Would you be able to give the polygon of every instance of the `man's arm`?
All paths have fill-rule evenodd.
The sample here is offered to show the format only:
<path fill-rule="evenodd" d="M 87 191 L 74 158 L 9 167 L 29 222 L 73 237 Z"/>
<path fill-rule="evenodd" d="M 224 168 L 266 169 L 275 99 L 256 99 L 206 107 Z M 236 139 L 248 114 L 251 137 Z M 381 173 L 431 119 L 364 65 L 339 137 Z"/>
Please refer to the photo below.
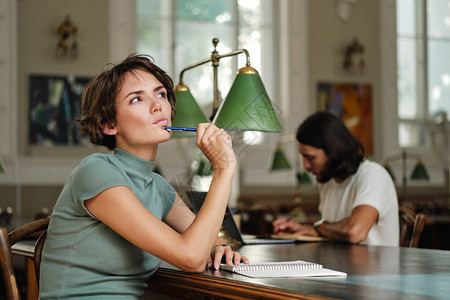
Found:
<path fill-rule="evenodd" d="M 338 222 L 324 222 L 316 227 L 316 228 L 320 234 L 332 240 L 339 241 L 344 241 L 352 243 L 359 243 L 363 241 L 367 238 L 368 233 L 377 220 L 379 215 L 377 210 L 371 206 L 367 205 L 362 205 L 355 208 L 350 216 Z"/>

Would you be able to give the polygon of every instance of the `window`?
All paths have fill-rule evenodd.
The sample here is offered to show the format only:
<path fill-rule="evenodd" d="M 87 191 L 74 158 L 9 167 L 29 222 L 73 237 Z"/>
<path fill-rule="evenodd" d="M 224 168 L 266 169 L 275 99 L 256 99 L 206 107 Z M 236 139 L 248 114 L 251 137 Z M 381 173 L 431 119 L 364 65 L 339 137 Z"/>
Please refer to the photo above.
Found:
<path fill-rule="evenodd" d="M 427 132 L 426 125 L 430 120 L 438 120 L 443 117 L 450 119 L 450 0 L 397 0 L 397 50 L 398 72 L 398 99 L 399 131 L 399 142 L 401 147 L 416 147 L 425 145 Z"/>
<path fill-rule="evenodd" d="M 269 59 L 262 61 L 261 57 L 273 57 L 273 31 L 272 0 L 149 0 L 137 0 L 137 52 L 150 54 L 155 60 L 156 64 L 168 71 L 174 80 L 175 85 L 179 80 L 179 72 L 185 67 L 209 57 L 213 49 L 212 38 L 219 38 L 218 50 L 219 54 L 224 54 L 237 49 L 247 49 L 250 54 L 251 65 L 259 71 L 269 96 L 273 99 L 273 77 L 273 60 Z M 186 71 L 183 77 L 184 83 L 188 86 L 207 117 L 212 114 L 213 81 L 213 68 L 208 64 Z M 220 63 L 218 78 L 218 84 L 224 99 L 233 82 L 237 70 L 245 65 L 245 55 L 241 55 L 222 59 Z"/>

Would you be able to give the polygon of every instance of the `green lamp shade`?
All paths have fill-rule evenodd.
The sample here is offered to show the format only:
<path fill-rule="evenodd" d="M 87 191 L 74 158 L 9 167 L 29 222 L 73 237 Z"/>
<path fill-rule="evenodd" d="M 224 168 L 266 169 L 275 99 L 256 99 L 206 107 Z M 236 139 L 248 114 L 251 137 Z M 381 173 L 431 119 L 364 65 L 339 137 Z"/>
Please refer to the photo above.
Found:
<path fill-rule="evenodd" d="M 2 162 L 0 158 L 0 174 L 5 173 L 5 170 Z"/>
<path fill-rule="evenodd" d="M 242 74 L 238 74 L 225 100 L 220 107 L 213 121 L 217 127 L 232 130 L 241 131 L 245 130 L 250 131 L 281 132 L 282 128 L 271 102 L 267 94 L 259 74 Z"/>
<path fill-rule="evenodd" d="M 410 177 L 410 179 L 417 180 L 429 180 L 429 177 L 425 168 L 425 167 L 421 161 L 419 160 L 415 166 L 412 173 Z"/>
<path fill-rule="evenodd" d="M 272 163 L 270 169 L 270 171 L 280 170 L 287 169 L 291 169 L 291 166 L 283 151 L 278 147 L 274 153 Z"/>
<path fill-rule="evenodd" d="M 312 183 L 311 177 L 310 177 L 306 171 L 304 171 L 296 174 L 298 183 L 303 184 L 308 184 Z"/>
<path fill-rule="evenodd" d="M 391 165 L 385 164 L 384 167 L 387 172 L 388 172 L 391 177 L 394 183 L 395 181 L 396 183 L 396 176 L 395 176 L 393 171 L 391 167 L 389 166 Z"/>
<path fill-rule="evenodd" d="M 177 85 L 177 90 L 175 91 L 176 99 L 176 117 L 172 121 L 172 126 L 179 127 L 192 127 L 196 128 L 199 123 L 205 123 L 209 122 L 187 87 L 185 85 L 181 90 Z M 171 133 L 173 138 L 186 137 L 195 137 L 198 135 L 194 132 L 181 132 L 175 131 Z"/>

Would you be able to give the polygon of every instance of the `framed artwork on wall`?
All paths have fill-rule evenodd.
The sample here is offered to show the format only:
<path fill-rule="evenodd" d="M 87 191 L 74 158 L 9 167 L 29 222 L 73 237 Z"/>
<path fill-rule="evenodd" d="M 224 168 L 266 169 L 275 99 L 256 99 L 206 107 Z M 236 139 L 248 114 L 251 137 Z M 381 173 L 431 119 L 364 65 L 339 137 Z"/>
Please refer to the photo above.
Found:
<path fill-rule="evenodd" d="M 83 146 L 89 144 L 89 137 L 79 135 L 79 124 L 76 120 L 81 116 L 81 98 L 84 86 L 90 81 L 91 77 L 58 76 L 38 75 L 29 75 L 29 118 L 28 143 L 32 146 Z"/>
<path fill-rule="evenodd" d="M 339 83 L 319 82 L 317 93 L 318 109 L 330 111 L 340 117 L 350 131 L 363 145 L 367 156 L 373 154 L 373 127 L 372 104 L 372 88 L 370 84 L 356 83 Z"/>

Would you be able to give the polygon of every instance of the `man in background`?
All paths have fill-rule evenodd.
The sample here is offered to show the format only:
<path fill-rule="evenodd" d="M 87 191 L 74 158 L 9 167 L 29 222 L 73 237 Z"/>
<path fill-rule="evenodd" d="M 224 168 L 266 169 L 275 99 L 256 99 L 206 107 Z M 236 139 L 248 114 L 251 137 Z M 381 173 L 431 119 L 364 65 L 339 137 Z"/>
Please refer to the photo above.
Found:
<path fill-rule="evenodd" d="M 314 174 L 318 183 L 320 201 L 319 208 L 321 219 L 313 224 L 300 224 L 285 218 L 278 219 L 273 222 L 275 234 L 293 234 L 326 237 L 330 240 L 375 245 L 399 246 L 399 224 L 397 195 L 393 181 L 385 169 L 380 165 L 365 158 L 363 146 L 349 131 L 343 123 L 335 115 L 320 110 L 307 118 L 299 127 L 296 137 L 299 144 L 299 151 L 302 155 L 305 169 Z"/>

